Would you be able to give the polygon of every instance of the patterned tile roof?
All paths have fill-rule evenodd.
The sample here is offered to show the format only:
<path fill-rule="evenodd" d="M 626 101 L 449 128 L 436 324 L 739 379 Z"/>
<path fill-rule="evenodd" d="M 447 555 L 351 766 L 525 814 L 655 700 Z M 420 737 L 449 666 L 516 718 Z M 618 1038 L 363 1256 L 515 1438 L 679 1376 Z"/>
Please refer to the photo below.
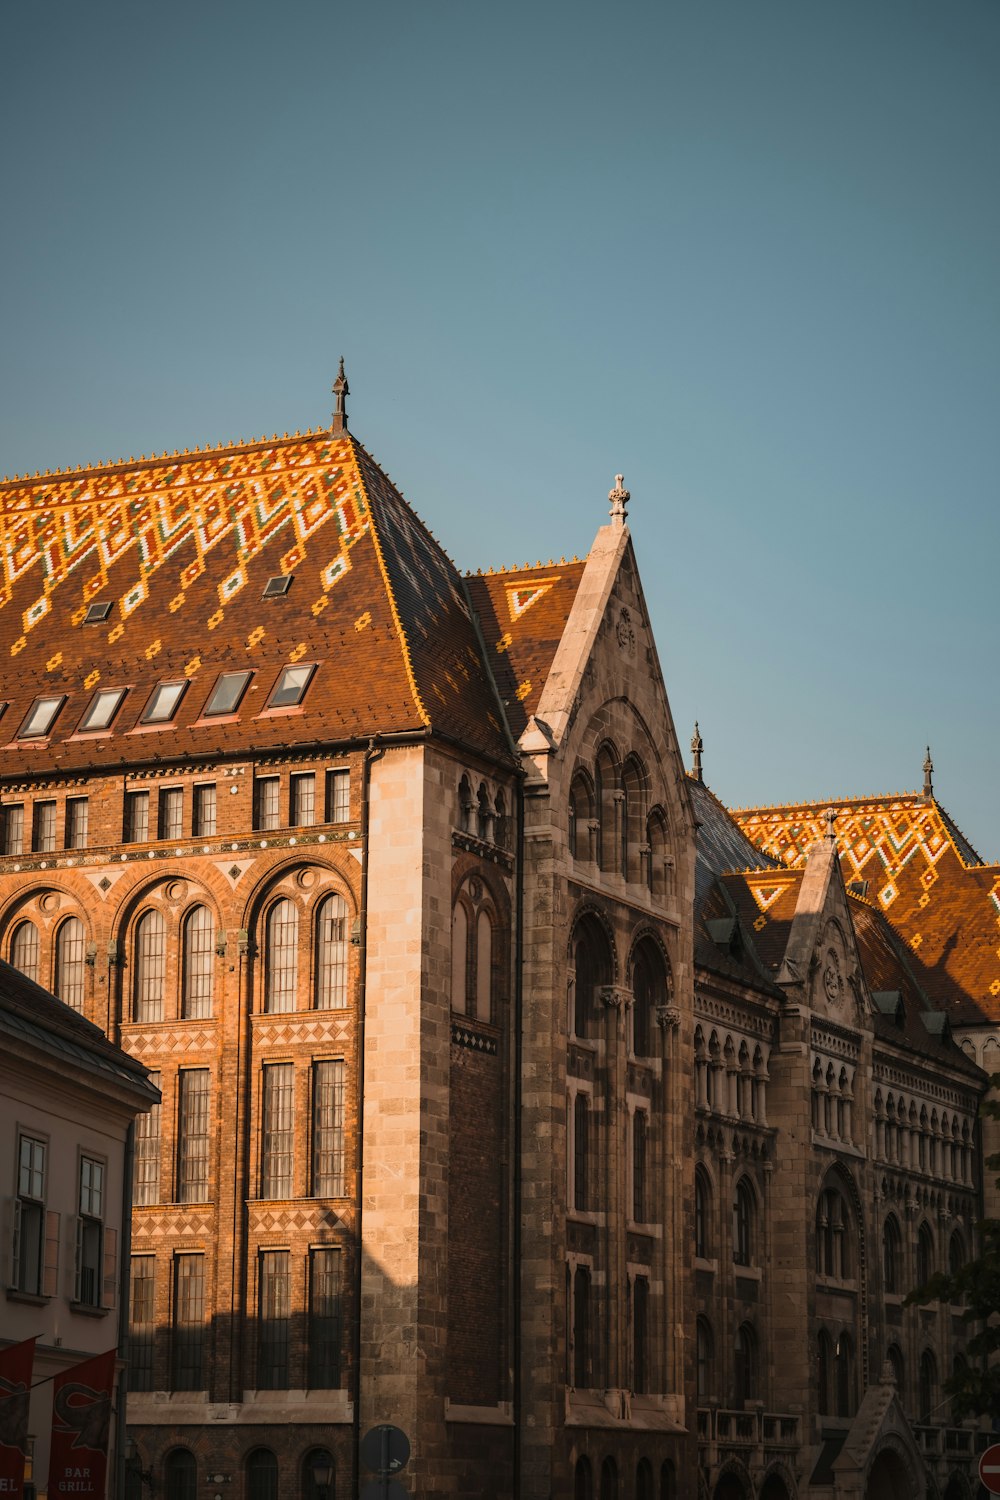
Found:
<path fill-rule="evenodd" d="M 10 700 L 1 726 L 0 771 L 7 777 L 85 766 L 257 750 L 428 728 L 496 757 L 510 758 L 501 710 L 483 663 L 474 621 L 458 571 L 370 456 L 352 436 L 321 433 L 17 480 L 0 485 L 0 665 L 0 700 Z M 201 713 L 219 671 L 241 668 L 255 674 L 236 717 L 204 720 Z M 169 730 L 141 728 L 137 720 L 155 684 L 172 678 L 190 682 Z M 80 736 L 76 727 L 95 690 L 113 687 L 130 689 L 110 733 Z M 300 708 L 269 710 L 266 702 L 283 666 L 301 661 L 317 669 Z M 18 740 L 17 732 L 35 696 L 42 693 L 68 697 L 47 741 Z M 263 601 L 268 578 L 293 575 L 287 594 Z M 103 623 L 85 623 L 89 605 L 111 606 Z"/>
<path fill-rule="evenodd" d="M 557 648 L 565 630 L 586 562 L 575 559 L 568 564 L 564 561 L 467 577 L 466 583 L 486 641 L 492 669 L 515 739 L 521 735 L 531 714 L 535 712 Z"/>
<path fill-rule="evenodd" d="M 958 1025 L 1000 1022 L 1000 865 L 985 865 L 934 798 L 906 792 L 898 796 L 736 810 L 732 815 L 755 846 L 795 868 L 803 864 L 808 847 L 825 831 L 825 809 L 832 805 L 837 813 L 836 829 L 845 882 L 883 912 L 910 948 L 910 964 L 923 991 Z"/>

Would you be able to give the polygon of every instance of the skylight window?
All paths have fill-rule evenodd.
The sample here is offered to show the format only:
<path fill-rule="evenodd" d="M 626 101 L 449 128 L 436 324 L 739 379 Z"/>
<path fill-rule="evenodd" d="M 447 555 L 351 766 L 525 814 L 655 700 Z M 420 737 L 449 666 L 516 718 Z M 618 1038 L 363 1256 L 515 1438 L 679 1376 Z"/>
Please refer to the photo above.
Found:
<path fill-rule="evenodd" d="M 301 703 L 315 669 L 315 664 L 300 666 L 289 666 L 284 668 L 273 690 L 268 704 L 268 708 L 276 708 L 294 706 Z"/>
<path fill-rule="evenodd" d="M 43 696 L 36 699 L 18 732 L 18 739 L 42 738 L 48 734 L 65 700 L 65 694 L 56 696 Z"/>
<path fill-rule="evenodd" d="M 89 624 L 101 623 L 107 620 L 112 610 L 112 601 L 100 601 L 90 604 L 87 610 L 84 623 Z"/>
<path fill-rule="evenodd" d="M 294 575 L 289 574 L 270 577 L 261 596 L 265 599 L 282 597 L 289 591 Z"/>
<path fill-rule="evenodd" d="M 147 703 L 139 721 L 144 724 L 166 723 L 172 719 L 189 684 L 186 679 L 175 681 L 165 681 L 158 684 Z"/>
<path fill-rule="evenodd" d="M 252 675 L 250 671 L 222 673 L 218 679 L 203 712 L 205 716 L 233 713 L 237 709 Z"/>
<path fill-rule="evenodd" d="M 107 689 L 97 692 L 92 700 L 78 726 L 78 732 L 90 732 L 103 730 L 109 727 L 123 700 L 127 690 L 123 689 Z"/>
<path fill-rule="evenodd" d="M 0 701 L 0 718 L 2 718 L 7 709 L 9 705 L 9 701 Z"/>

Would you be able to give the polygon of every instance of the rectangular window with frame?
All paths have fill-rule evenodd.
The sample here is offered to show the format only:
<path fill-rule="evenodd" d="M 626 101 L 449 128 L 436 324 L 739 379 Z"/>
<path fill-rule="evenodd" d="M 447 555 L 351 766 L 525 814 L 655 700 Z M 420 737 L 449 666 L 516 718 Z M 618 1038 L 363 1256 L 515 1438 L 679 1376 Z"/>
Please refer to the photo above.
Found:
<path fill-rule="evenodd" d="M 649 1371 L 649 1279 L 644 1276 L 636 1276 L 632 1289 L 633 1349 L 632 1390 L 637 1394 L 644 1394 L 648 1391 Z"/>
<path fill-rule="evenodd" d="M 256 777 L 254 784 L 254 828 L 258 831 L 273 831 L 280 827 L 280 777 L 274 776 Z"/>
<path fill-rule="evenodd" d="M 128 843 L 140 843 L 147 842 L 149 838 L 149 810 L 150 796 L 148 791 L 130 791 L 125 793 L 123 842 Z"/>
<path fill-rule="evenodd" d="M 225 673 L 220 675 L 202 712 L 203 716 L 211 716 L 236 713 L 253 672 L 248 670 Z"/>
<path fill-rule="evenodd" d="M 264 1065 L 262 1085 L 262 1139 L 260 1196 L 264 1199 L 289 1199 L 293 1196 L 294 1124 L 294 1066 L 290 1063 Z"/>
<path fill-rule="evenodd" d="M 140 723 L 145 724 L 167 723 L 172 719 L 188 686 L 187 680 L 161 682 L 157 685 L 149 699 L 140 717 Z"/>
<path fill-rule="evenodd" d="M 327 803 L 327 822 L 338 823 L 350 821 L 350 772 L 346 768 L 327 771 L 326 797 Z"/>
<path fill-rule="evenodd" d="M 314 773 L 296 773 L 290 777 L 290 825 L 294 827 L 311 825 L 315 823 L 316 807 L 316 778 Z"/>
<path fill-rule="evenodd" d="M 2 813 L 3 853 L 7 855 L 21 855 L 24 851 L 24 804 L 9 803 L 4 805 Z"/>
<path fill-rule="evenodd" d="M 637 1223 L 647 1223 L 646 1186 L 646 1177 L 648 1126 L 648 1116 L 644 1110 L 636 1110 L 633 1115 L 632 1128 L 632 1220 Z"/>
<path fill-rule="evenodd" d="M 157 1101 L 149 1111 L 137 1115 L 135 1123 L 134 1153 L 133 1206 L 145 1206 L 160 1202 L 161 1103 Z M 149 1082 L 156 1088 L 160 1088 L 160 1073 L 150 1073 Z"/>
<path fill-rule="evenodd" d="M 42 738 L 48 735 L 65 701 L 65 695 L 38 696 L 16 734 L 18 739 Z"/>
<path fill-rule="evenodd" d="M 65 848 L 70 849 L 85 849 L 88 843 L 89 829 L 89 799 L 85 796 L 67 798 L 65 824 Z"/>
<path fill-rule="evenodd" d="M 193 808 L 192 831 L 194 837 L 207 837 L 215 835 L 217 828 L 217 796 L 215 783 L 203 783 L 193 787 Z"/>
<path fill-rule="evenodd" d="M 345 1193 L 344 1166 L 344 1060 L 315 1061 L 313 1068 L 312 1151 L 312 1196 L 323 1198 L 343 1197 Z"/>
<path fill-rule="evenodd" d="M 92 699 L 77 727 L 77 733 L 93 733 L 108 730 L 126 694 L 127 689 L 121 689 L 103 689 L 98 691 Z"/>
<path fill-rule="evenodd" d="M 181 1070 L 178 1077 L 177 1201 L 184 1203 L 204 1203 L 209 1201 L 209 1174 L 210 1074 L 208 1069 Z"/>
<path fill-rule="evenodd" d="M 308 1356 L 307 1384 L 310 1389 L 322 1390 L 339 1388 L 341 1384 L 342 1253 L 339 1249 L 312 1249 L 309 1259 L 309 1296 L 307 1338 Z"/>
<path fill-rule="evenodd" d="M 159 838 L 165 840 L 178 840 L 183 838 L 184 828 L 183 814 L 184 810 L 184 797 L 183 788 L 178 787 L 162 788 L 159 793 Z"/>
<path fill-rule="evenodd" d="M 20 1292 L 33 1296 L 45 1295 L 44 1286 L 46 1226 L 45 1197 L 47 1158 L 47 1142 L 23 1133 L 18 1140 L 18 1170 L 17 1195 L 14 1206 L 13 1269 L 13 1285 Z"/>
<path fill-rule="evenodd" d="M 55 800 L 37 800 L 33 807 L 33 836 L 32 845 L 34 852 L 45 853 L 53 852 L 56 847 L 56 816 L 57 808 Z"/>
<path fill-rule="evenodd" d="M 174 1297 L 171 1346 L 171 1388 L 176 1391 L 202 1390 L 204 1386 L 204 1323 L 205 1299 L 204 1254 L 177 1254 L 174 1261 Z"/>
<path fill-rule="evenodd" d="M 263 1390 L 286 1390 L 289 1385 L 290 1282 L 289 1271 L 289 1252 L 285 1250 L 260 1252 L 258 1264 L 258 1321 L 257 1388 Z"/>
<path fill-rule="evenodd" d="M 155 1257 L 150 1255 L 135 1255 L 130 1258 L 130 1289 L 131 1295 L 129 1345 L 129 1390 L 148 1393 L 154 1389 L 155 1319 Z"/>
<path fill-rule="evenodd" d="M 283 669 L 275 684 L 266 707 L 270 709 L 298 706 L 302 701 L 311 679 L 316 669 L 314 664 L 289 666 Z"/>
<path fill-rule="evenodd" d="M 76 1301 L 85 1307 L 96 1308 L 102 1306 L 102 1288 L 104 1245 L 104 1227 L 103 1220 L 105 1167 L 101 1161 L 85 1156 L 80 1161 L 79 1210 L 77 1225 Z"/>

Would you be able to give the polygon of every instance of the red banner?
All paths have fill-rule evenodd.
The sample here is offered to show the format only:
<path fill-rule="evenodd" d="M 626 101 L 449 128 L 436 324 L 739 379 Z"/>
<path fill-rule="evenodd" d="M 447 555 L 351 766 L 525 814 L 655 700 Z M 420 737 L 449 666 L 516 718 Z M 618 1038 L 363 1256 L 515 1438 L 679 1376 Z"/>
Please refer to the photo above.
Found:
<path fill-rule="evenodd" d="M 112 1398 L 117 1353 L 114 1349 L 59 1373 L 53 1382 L 53 1406 L 48 1493 L 50 1497 L 74 1496 L 81 1500 L 104 1500 Z"/>
<path fill-rule="evenodd" d="M 0 1350 L 0 1496 L 22 1500 L 27 1445 L 29 1408 L 35 1337 Z"/>

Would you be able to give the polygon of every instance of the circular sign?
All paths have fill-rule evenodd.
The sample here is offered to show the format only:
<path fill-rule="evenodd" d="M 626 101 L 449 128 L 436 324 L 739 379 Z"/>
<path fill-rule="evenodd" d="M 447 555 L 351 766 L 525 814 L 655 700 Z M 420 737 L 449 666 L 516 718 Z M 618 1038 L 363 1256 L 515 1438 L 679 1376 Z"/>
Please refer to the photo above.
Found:
<path fill-rule="evenodd" d="M 409 1500 L 407 1492 L 399 1481 L 387 1478 L 366 1481 L 362 1488 L 360 1500 Z"/>
<path fill-rule="evenodd" d="M 381 1424 L 367 1431 L 360 1444 L 360 1459 L 366 1467 L 381 1474 L 394 1474 L 405 1466 L 410 1455 L 410 1443 L 404 1431 L 390 1424 Z"/>
<path fill-rule="evenodd" d="M 979 1476 L 982 1484 L 989 1493 L 995 1495 L 1000 1495 L 1000 1443 L 995 1443 L 982 1453 L 979 1460 Z"/>

